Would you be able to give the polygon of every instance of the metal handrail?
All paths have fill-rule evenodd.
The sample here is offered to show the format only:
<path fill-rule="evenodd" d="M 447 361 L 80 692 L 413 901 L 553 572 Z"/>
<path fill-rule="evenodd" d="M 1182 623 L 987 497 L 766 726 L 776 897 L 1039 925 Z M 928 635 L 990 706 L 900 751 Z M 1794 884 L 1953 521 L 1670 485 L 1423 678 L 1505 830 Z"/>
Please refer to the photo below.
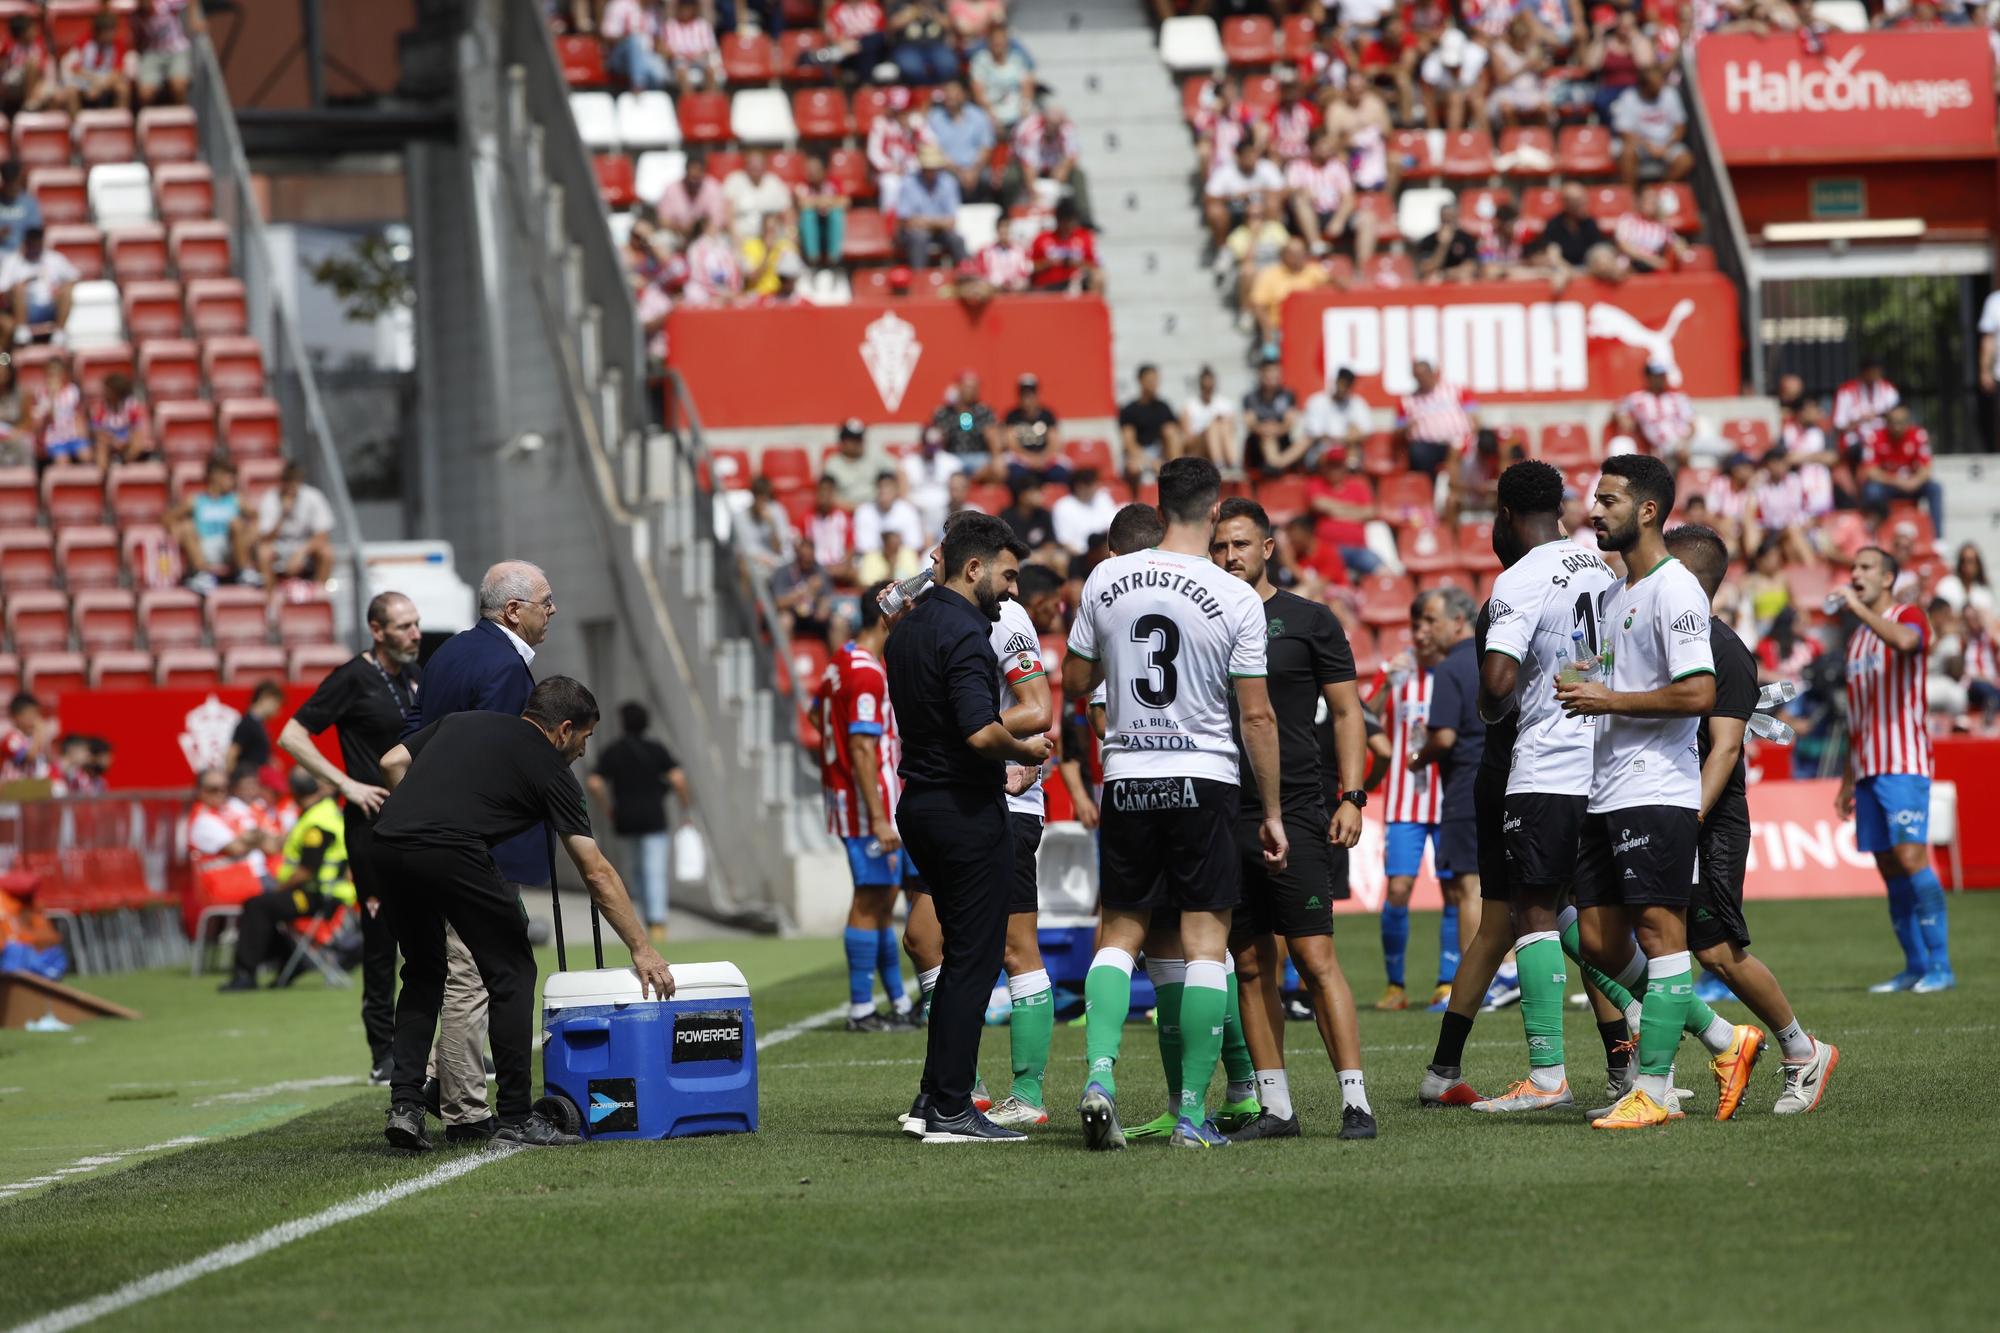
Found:
<path fill-rule="evenodd" d="M 1684 46 L 1680 57 L 1681 91 L 1693 134 L 1696 169 L 1696 193 L 1706 231 L 1717 254 L 1718 267 L 1738 286 L 1744 354 L 1748 360 L 1750 392 L 1761 396 L 1766 390 L 1762 333 L 1761 292 L 1753 272 L 1753 253 L 1735 194 L 1730 172 L 1701 97 L 1696 57 L 1698 42 Z"/>

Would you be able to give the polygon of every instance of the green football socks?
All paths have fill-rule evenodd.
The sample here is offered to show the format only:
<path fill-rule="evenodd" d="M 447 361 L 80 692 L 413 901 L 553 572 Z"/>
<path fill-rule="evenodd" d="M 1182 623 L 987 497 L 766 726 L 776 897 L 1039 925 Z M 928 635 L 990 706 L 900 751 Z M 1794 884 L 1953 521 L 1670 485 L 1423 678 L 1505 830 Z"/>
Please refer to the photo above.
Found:
<path fill-rule="evenodd" d="M 1188 962 L 1181 1002 L 1182 1045 L 1180 1115 L 1200 1125 L 1207 1117 L 1206 1094 L 1222 1049 L 1228 1003 L 1224 965 L 1221 961 L 1195 960 Z"/>
<path fill-rule="evenodd" d="M 1693 998 L 1693 983 L 1690 954 L 1682 952 L 1649 959 L 1647 984 L 1638 1047 L 1640 1076 L 1668 1077 L 1683 1031 L 1688 1023 L 1688 1007 Z"/>
<path fill-rule="evenodd" d="M 1117 948 L 1100 948 L 1085 981 L 1087 1081 L 1097 1083 L 1110 1095 L 1116 1096 L 1115 1072 L 1124 1026 L 1131 1004 L 1131 977 L 1134 961 L 1131 954 Z"/>
<path fill-rule="evenodd" d="M 1011 1094 L 1024 1103 L 1037 1107 L 1043 1106 L 1043 1084 L 1052 1044 L 1054 1017 L 1052 984 L 1046 970 L 1039 970 L 1008 979 L 1012 1007 L 1009 1020 L 1011 1062 L 1013 1078 Z"/>
<path fill-rule="evenodd" d="M 1520 1004 L 1532 1069 L 1551 1069 L 1565 1064 L 1563 1021 L 1567 974 L 1559 936 L 1553 931 L 1524 934 L 1516 943 L 1516 960 L 1521 991 Z"/>

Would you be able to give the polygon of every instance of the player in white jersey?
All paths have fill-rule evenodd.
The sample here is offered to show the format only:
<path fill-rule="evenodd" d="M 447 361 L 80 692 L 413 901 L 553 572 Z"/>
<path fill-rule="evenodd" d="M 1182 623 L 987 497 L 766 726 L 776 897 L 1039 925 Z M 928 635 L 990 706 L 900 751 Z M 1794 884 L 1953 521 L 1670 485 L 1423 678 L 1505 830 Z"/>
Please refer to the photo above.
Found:
<path fill-rule="evenodd" d="M 1697 739 L 1698 722 L 1714 705 L 1715 684 L 1706 595 L 1695 577 L 1667 553 L 1662 526 L 1674 503 L 1674 481 L 1664 462 L 1644 454 L 1607 458 L 1591 512 L 1600 550 L 1622 553 L 1628 575 L 1598 594 L 1595 643 L 1602 671 L 1556 684 L 1553 691 L 1567 716 L 1597 718 L 1594 766 L 1575 879 L 1584 957 L 1600 966 L 1622 967 L 1628 932 L 1635 932 L 1647 960 L 1647 980 L 1638 1045 L 1639 1068 L 1633 1089 L 1592 1125 L 1604 1129 L 1640 1129 L 1681 1117 L 1672 1088 L 1672 1062 L 1694 993 L 1685 919 L 1695 877 L 1701 786 Z"/>
<path fill-rule="evenodd" d="M 1227 940 L 1242 881 L 1234 833 L 1239 795 L 1238 751 L 1227 696 L 1235 688 L 1244 747 L 1253 766 L 1263 811 L 1259 834 L 1268 865 L 1283 868 L 1288 846 L 1281 806 L 1276 721 L 1264 679 L 1267 631 L 1261 600 L 1252 589 L 1211 562 L 1208 552 L 1220 498 L 1220 476 L 1209 460 L 1184 456 L 1160 470 L 1160 505 L 1167 532 L 1157 548 L 1110 559 L 1096 568 L 1085 585 L 1068 643 L 1063 686 L 1072 697 L 1087 694 L 1102 679 L 1107 687 L 1101 844 L 1102 914 L 1097 953 L 1086 981 L 1088 1081 L 1080 1106 L 1087 1146 L 1097 1151 L 1125 1145 L 1115 1110 L 1115 1064 L 1130 1003 L 1131 973 L 1155 908 L 1179 908 L 1186 971 L 1182 996 L 1181 1114 L 1170 1142 L 1185 1147 L 1221 1146 L 1228 1142 L 1207 1118 L 1206 1092 L 1221 1050 L 1226 1010 Z"/>

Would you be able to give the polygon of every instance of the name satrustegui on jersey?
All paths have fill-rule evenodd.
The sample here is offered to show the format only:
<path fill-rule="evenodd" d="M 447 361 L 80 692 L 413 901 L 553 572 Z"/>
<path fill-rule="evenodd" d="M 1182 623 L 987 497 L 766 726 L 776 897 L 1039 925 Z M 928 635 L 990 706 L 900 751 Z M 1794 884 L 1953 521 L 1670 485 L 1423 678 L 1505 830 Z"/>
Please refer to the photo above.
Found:
<path fill-rule="evenodd" d="M 1490 597 L 1486 651 L 1503 653 L 1521 664 L 1517 677 L 1518 727 L 1506 789 L 1508 793 L 1590 794 L 1598 719 L 1566 717 L 1553 695 L 1558 671 L 1577 654 L 1573 633 L 1584 633 L 1584 651 L 1593 658 L 1599 653 L 1597 597 L 1617 579 L 1596 553 L 1566 538 L 1536 546 L 1496 578 Z"/>
<path fill-rule="evenodd" d="M 1238 783 L 1238 756 L 1227 705 L 1231 678 L 1266 675 L 1266 619 L 1257 593 L 1206 558 L 1155 549 L 1116 557 L 1099 565 L 1086 582 L 1067 650 L 1102 665 L 1106 689 L 1106 734 L 1101 753 L 1104 779 L 1180 776 Z"/>
<path fill-rule="evenodd" d="M 997 703 L 1002 714 L 1020 702 L 1015 690 L 1017 685 L 1045 675 L 1039 637 L 1027 612 L 1019 602 L 1010 599 L 1000 602 L 1000 617 L 991 634 L 990 641 L 998 663 L 1000 679 Z M 1008 810 L 1041 818 L 1045 813 L 1045 795 L 1040 781 L 1025 792 L 1007 796 Z"/>
<path fill-rule="evenodd" d="M 1608 688 L 1627 693 L 1652 691 L 1693 675 L 1715 672 L 1709 634 L 1709 602 L 1698 581 L 1679 561 L 1667 556 L 1635 584 L 1618 581 L 1599 595 L 1598 635 L 1609 671 Z M 1655 805 L 1700 810 L 1699 718 L 1640 718 L 1609 716 L 1598 719 L 1593 781 L 1587 808 L 1592 814 Z"/>

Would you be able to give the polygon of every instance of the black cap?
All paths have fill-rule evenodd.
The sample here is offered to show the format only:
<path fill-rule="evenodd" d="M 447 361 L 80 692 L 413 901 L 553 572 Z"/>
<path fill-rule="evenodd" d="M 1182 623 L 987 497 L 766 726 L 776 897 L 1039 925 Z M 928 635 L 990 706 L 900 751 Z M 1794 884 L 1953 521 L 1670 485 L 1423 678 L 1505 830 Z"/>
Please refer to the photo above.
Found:
<path fill-rule="evenodd" d="M 865 432 L 865 424 L 858 418 L 848 418 L 840 427 L 840 438 L 862 438 Z"/>

